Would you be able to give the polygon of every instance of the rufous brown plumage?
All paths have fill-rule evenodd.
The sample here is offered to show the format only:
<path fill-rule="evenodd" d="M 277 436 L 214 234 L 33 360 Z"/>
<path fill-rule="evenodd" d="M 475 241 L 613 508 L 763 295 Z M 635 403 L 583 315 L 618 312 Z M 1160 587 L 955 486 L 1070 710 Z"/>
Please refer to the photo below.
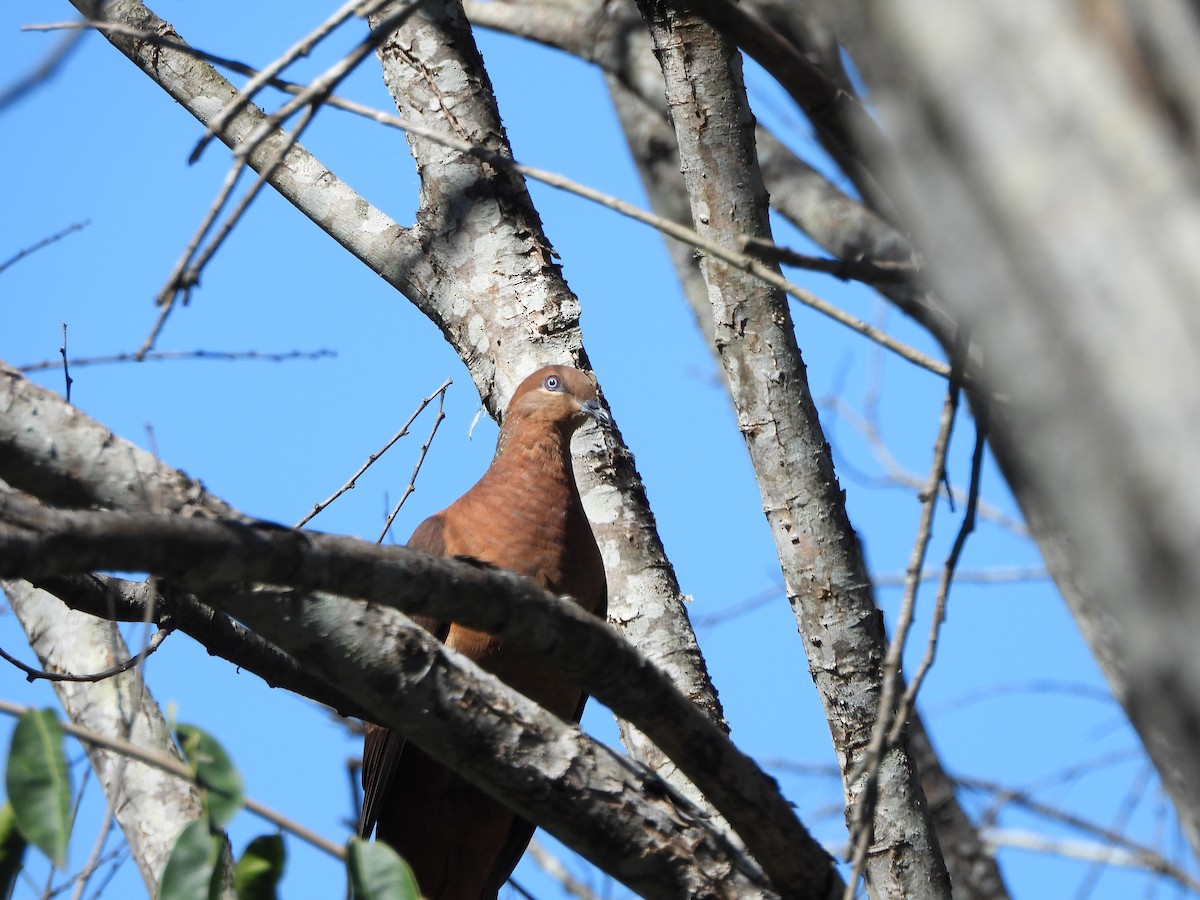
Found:
<path fill-rule="evenodd" d="M 570 596 L 590 613 L 604 617 L 608 595 L 601 556 L 582 506 L 571 465 L 571 435 L 589 419 L 609 424 L 589 375 L 568 366 L 549 366 L 534 372 L 519 385 L 503 418 L 495 456 L 485 475 L 462 498 L 418 525 L 407 546 L 433 554 L 469 557 L 528 576 L 549 592 Z M 364 801 L 359 834 L 387 842 L 411 864 L 423 895 L 434 900 L 493 900 L 525 850 L 535 827 L 389 729 L 368 723 L 362 770 Z M 578 722 L 587 696 L 545 660 L 487 634 L 451 623 L 419 618 L 419 624 L 493 674 L 560 717 Z"/>

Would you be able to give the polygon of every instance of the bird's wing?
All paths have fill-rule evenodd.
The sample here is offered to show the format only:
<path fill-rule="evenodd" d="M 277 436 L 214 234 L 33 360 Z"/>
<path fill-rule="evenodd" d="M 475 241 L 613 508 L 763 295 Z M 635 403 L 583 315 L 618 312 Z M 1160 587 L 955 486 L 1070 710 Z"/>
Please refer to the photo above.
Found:
<path fill-rule="evenodd" d="M 358 825 L 358 836 L 368 840 L 377 823 L 382 802 L 387 795 L 406 743 L 403 735 L 373 723 L 366 723 L 362 767 L 363 803 Z M 414 532 L 407 545 L 411 548 L 435 555 L 446 555 L 446 550 L 441 513 L 424 520 Z M 414 616 L 412 620 L 443 642 L 446 638 L 451 624 L 430 617 Z"/>

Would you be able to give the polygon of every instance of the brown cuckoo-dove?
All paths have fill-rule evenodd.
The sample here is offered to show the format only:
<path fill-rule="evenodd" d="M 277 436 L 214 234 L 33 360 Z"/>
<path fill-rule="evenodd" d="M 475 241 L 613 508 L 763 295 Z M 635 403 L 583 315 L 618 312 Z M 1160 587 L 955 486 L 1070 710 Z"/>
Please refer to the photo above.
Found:
<path fill-rule="evenodd" d="M 546 590 L 573 598 L 583 608 L 599 616 L 605 615 L 607 596 L 603 563 L 575 485 L 570 452 L 571 435 L 589 418 L 608 425 L 609 418 L 598 402 L 596 388 L 588 375 L 568 366 L 549 366 L 534 372 L 519 385 L 503 418 L 494 460 L 482 478 L 462 498 L 418 525 L 407 546 L 433 554 L 468 557 L 529 576 Z M 437 900 L 493 900 L 525 850 L 535 827 L 389 729 L 368 723 L 362 770 L 364 801 L 359 833 L 388 843 L 411 864 L 423 896 Z M 455 649 L 558 716 L 579 722 L 586 696 L 547 661 L 489 635 L 451 623 L 420 619 L 419 623 Z"/>

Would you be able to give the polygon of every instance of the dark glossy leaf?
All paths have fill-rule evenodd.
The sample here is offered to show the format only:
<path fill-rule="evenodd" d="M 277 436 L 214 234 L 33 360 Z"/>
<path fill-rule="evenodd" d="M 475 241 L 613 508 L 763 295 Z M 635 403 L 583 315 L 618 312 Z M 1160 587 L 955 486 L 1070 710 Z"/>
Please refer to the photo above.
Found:
<path fill-rule="evenodd" d="M 71 787 L 63 750 L 63 733 L 53 710 L 29 711 L 21 717 L 13 733 L 6 773 L 6 788 L 19 826 L 25 838 L 39 848 L 60 868 L 65 867 L 72 812 Z"/>
<path fill-rule="evenodd" d="M 236 866 L 235 881 L 237 897 L 241 900 L 276 900 L 278 886 L 283 874 L 286 855 L 283 838 L 280 834 L 258 836 L 247 846 Z"/>
<path fill-rule="evenodd" d="M 212 833 L 208 819 L 202 816 L 188 825 L 180 832 L 165 865 L 160 885 L 158 900 L 201 900 L 210 896 L 222 844 L 222 835 Z"/>
<path fill-rule="evenodd" d="M 420 895 L 413 872 L 406 862 L 390 847 L 385 844 L 354 839 L 347 846 L 347 862 L 350 880 L 352 900 L 420 900 Z"/>
<path fill-rule="evenodd" d="M 204 803 L 211 820 L 217 828 L 224 828 L 243 805 L 244 799 L 242 778 L 223 747 L 209 734 L 194 726 L 181 724 L 176 727 L 176 735 L 182 750 L 196 775 L 197 782 L 204 790 Z"/>
<path fill-rule="evenodd" d="M 5 803 L 0 809 L 0 898 L 7 900 L 11 897 L 22 865 L 27 842 L 20 830 L 11 803 Z"/>

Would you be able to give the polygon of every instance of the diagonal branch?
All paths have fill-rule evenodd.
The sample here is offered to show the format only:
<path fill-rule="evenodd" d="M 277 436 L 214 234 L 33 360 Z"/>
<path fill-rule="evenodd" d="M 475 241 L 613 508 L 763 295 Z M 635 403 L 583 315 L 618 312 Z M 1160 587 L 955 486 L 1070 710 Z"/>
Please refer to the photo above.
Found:
<path fill-rule="evenodd" d="M 179 47 L 184 43 L 167 23 L 136 0 L 113 0 L 103 3 L 72 0 L 77 9 L 95 23 L 109 41 L 198 120 L 206 124 L 238 94 L 237 90 L 213 68 Z M 266 180 L 284 197 L 358 258 L 375 267 L 381 259 L 400 260 L 420 257 L 410 233 L 366 201 L 299 144 L 293 144 Z M 263 111 L 249 103 L 230 119 L 218 137 L 235 151 L 267 120 Z M 387 273 L 388 280 L 423 309 L 421 284 L 424 273 L 417 267 L 396 266 Z M 256 172 L 264 172 L 287 141 L 283 132 L 277 128 L 246 160 Z M 170 41 L 147 41 L 138 37 L 143 33 L 174 36 Z"/>
<path fill-rule="evenodd" d="M 563 659 L 593 657 L 576 639 L 581 624 L 604 629 L 512 573 L 346 538 L 293 531 L 264 523 L 224 522 L 159 514 L 53 510 L 10 490 L 0 496 L 0 577 L 36 577 L 103 567 L 150 571 L 200 593 L 336 683 L 351 684 L 374 719 L 397 729 L 527 817 L 532 818 L 638 892 L 659 897 L 708 892 L 729 897 L 763 894 L 766 884 L 694 807 L 642 767 L 634 766 L 514 692 L 384 605 L 393 602 L 420 614 L 443 615 L 454 605 L 457 619 L 475 628 L 487 621 L 507 639 L 524 632 L 539 650 L 552 642 L 572 649 Z M 376 602 L 363 605 L 327 595 L 234 588 L 254 581 L 312 590 L 335 588 Z M 661 701 L 643 661 L 630 649 L 630 662 L 613 666 L 617 680 L 639 682 Z M 520 609 L 558 609 L 553 628 L 531 622 Z M 827 894 L 811 886 L 788 890 L 791 896 L 823 897 Z M 695 714 L 723 742 L 724 736 L 680 697 L 676 705 Z M 824 864 L 813 879 L 834 877 L 828 858 L 817 848 Z M 530 778 L 553 786 L 549 794 L 529 791 Z M 474 606 L 465 616 L 459 603 L 443 604 L 451 596 Z M 651 868 L 630 863 L 639 858 L 656 859 Z M 499 603 L 506 594 L 520 599 L 516 604 Z M 607 685 L 596 685 L 595 694 L 613 693 Z M 555 641 L 556 628 L 567 633 Z"/>
<path fill-rule="evenodd" d="M 386 548 L 353 539 L 292 531 L 265 523 L 237 523 L 159 514 L 49 510 L 10 492 L 0 494 L 0 577 L 36 578 L 106 568 L 150 572 L 210 598 L 284 648 L 312 640 L 312 633 L 272 621 L 296 623 L 311 616 L 314 605 L 335 609 L 339 602 L 289 593 L 238 592 L 234 586 L 246 583 L 282 585 L 302 591 L 331 591 L 403 610 L 411 615 L 448 619 L 502 636 L 506 643 L 520 643 L 549 658 L 590 693 L 639 726 L 671 756 L 744 837 L 751 852 L 767 860 L 791 859 L 801 871 L 780 874 L 781 885 L 810 882 L 804 892 L 822 896 L 832 870 L 828 857 L 796 820 L 774 782 L 734 748 L 722 732 L 676 691 L 667 678 L 602 623 L 512 573 L 453 559 L 431 557 L 404 547 Z M 356 632 L 351 609 L 341 609 L 341 628 Z M 311 660 L 326 655 L 320 647 L 306 646 L 302 659 Z"/>

